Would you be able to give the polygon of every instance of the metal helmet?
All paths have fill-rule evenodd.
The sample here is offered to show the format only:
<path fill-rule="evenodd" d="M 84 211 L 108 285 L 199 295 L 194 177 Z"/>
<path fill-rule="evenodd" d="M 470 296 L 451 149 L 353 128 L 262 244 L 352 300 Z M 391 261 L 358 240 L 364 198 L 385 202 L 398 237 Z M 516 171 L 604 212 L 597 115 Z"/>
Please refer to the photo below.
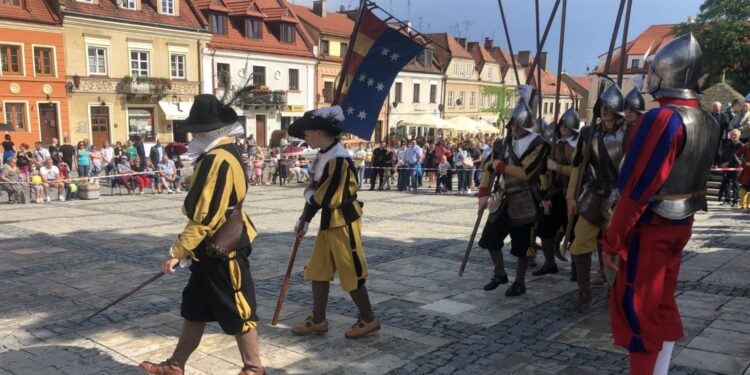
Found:
<path fill-rule="evenodd" d="M 687 99 L 698 99 L 698 82 L 702 67 L 701 60 L 702 54 L 700 46 L 692 33 L 688 33 L 674 39 L 662 47 L 656 54 L 651 62 L 647 78 L 648 92 L 654 96 L 660 96 Z"/>
<path fill-rule="evenodd" d="M 542 134 L 546 131 L 549 126 L 549 122 L 548 124 L 543 118 L 537 118 L 533 123 L 533 132 L 534 132 L 538 134 Z"/>
<path fill-rule="evenodd" d="M 622 92 L 616 84 L 612 84 L 604 90 L 599 96 L 594 107 L 594 113 L 597 117 L 601 117 L 601 106 L 605 105 L 613 112 L 620 117 L 624 117 L 624 97 Z"/>
<path fill-rule="evenodd" d="M 642 115 L 645 111 L 645 101 L 639 90 L 637 88 L 633 88 L 627 95 L 625 98 L 625 109 L 629 109 Z"/>
<path fill-rule="evenodd" d="M 527 103 L 524 99 L 521 99 L 517 105 L 512 113 L 511 118 L 515 124 L 530 132 L 534 132 L 533 117 L 532 111 Z"/>
<path fill-rule="evenodd" d="M 559 122 L 559 126 L 565 127 L 574 132 L 579 134 L 580 126 L 580 117 L 578 112 L 574 108 L 570 108 L 564 112 L 560 118 Z"/>

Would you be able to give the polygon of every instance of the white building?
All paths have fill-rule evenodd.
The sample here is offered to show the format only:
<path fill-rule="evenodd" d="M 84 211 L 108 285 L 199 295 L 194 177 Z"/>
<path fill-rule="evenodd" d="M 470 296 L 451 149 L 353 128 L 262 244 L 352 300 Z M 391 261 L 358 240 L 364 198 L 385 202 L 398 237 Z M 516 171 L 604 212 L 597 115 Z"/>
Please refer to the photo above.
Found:
<path fill-rule="evenodd" d="M 210 30 L 213 34 L 211 42 L 204 49 L 202 55 L 202 92 L 222 96 L 226 89 L 223 77 L 230 77 L 230 93 L 250 78 L 250 84 L 255 86 L 252 103 L 236 109 L 247 135 L 253 134 L 259 145 L 266 146 L 272 132 L 279 129 L 286 130 L 293 121 L 314 107 L 315 91 L 315 64 L 313 41 L 292 10 L 283 1 L 271 0 L 247 0 L 224 3 L 219 0 L 202 0 L 195 2 L 209 21 Z"/>
<path fill-rule="evenodd" d="M 426 128 L 403 125 L 425 114 L 431 114 L 439 117 L 443 86 L 442 81 L 443 77 L 441 69 L 433 57 L 433 49 L 428 46 L 425 51 L 404 67 L 397 76 L 391 88 L 388 98 L 388 115 L 389 133 L 396 130 L 406 134 L 427 135 L 430 131 Z"/>

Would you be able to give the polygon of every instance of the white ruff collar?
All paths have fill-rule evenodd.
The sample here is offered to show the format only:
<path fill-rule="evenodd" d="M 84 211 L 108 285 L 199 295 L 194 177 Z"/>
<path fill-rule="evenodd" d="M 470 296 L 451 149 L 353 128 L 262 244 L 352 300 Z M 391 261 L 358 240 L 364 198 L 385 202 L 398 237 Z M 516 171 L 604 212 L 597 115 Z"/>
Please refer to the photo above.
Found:
<path fill-rule="evenodd" d="M 315 172 L 314 179 L 317 183 L 320 181 L 329 161 L 338 157 L 350 158 L 350 156 L 348 152 L 345 148 L 341 143 L 337 143 L 330 149 L 324 153 L 319 153 L 316 158 L 312 163 L 312 168 Z"/>
<path fill-rule="evenodd" d="M 244 135 L 244 129 L 240 123 L 236 123 L 231 126 L 227 126 L 207 132 L 194 133 L 188 147 L 187 157 L 194 163 L 200 155 L 205 153 L 214 148 L 223 138 Z"/>

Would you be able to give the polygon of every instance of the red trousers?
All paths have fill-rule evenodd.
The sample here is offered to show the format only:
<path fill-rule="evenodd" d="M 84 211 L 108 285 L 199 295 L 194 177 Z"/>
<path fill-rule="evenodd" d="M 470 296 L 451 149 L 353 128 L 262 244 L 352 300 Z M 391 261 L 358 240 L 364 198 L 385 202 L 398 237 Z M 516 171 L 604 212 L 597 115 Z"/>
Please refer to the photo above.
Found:
<path fill-rule="evenodd" d="M 683 248 L 690 239 L 693 220 L 692 216 L 682 220 L 670 220 L 657 215 L 648 209 L 637 225 L 632 236 L 627 261 L 621 261 L 616 281 L 610 294 L 611 325 L 615 344 L 627 348 L 630 353 L 630 375 L 651 375 L 659 352 L 664 341 L 677 341 L 683 336 L 684 332 L 676 302 L 675 295 Z"/>

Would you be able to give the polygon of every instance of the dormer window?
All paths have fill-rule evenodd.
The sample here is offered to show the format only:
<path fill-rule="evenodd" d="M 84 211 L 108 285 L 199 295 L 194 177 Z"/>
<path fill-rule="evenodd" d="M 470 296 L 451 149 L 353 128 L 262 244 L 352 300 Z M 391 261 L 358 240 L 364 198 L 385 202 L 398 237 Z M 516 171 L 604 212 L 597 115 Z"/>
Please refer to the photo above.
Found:
<path fill-rule="evenodd" d="M 248 39 L 262 39 L 262 20 L 257 18 L 247 18 L 246 21 L 246 29 L 245 34 Z"/>
<path fill-rule="evenodd" d="M 331 55 L 330 54 L 330 42 L 327 40 L 322 40 L 321 43 L 321 54 L 325 56 Z"/>
<path fill-rule="evenodd" d="M 296 29 L 294 24 L 284 23 L 280 23 L 279 26 L 280 31 L 279 32 L 279 38 L 282 43 L 287 43 L 291 44 L 295 43 L 296 39 Z"/>
<path fill-rule="evenodd" d="M 640 65 L 641 59 L 637 58 L 635 58 L 631 60 L 631 68 L 638 69 L 636 68 L 641 68 L 641 63 Z"/>
<path fill-rule="evenodd" d="M 136 0 L 121 0 L 121 7 L 124 9 L 136 10 Z"/>
<path fill-rule="evenodd" d="M 0 0 L 2 1 L 2 5 L 7 6 L 21 7 L 21 0 Z"/>
<path fill-rule="evenodd" d="M 171 15 L 175 15 L 175 0 L 161 0 L 161 12 L 162 14 Z"/>
<path fill-rule="evenodd" d="M 212 34 L 219 34 L 223 35 L 227 34 L 227 19 L 226 15 L 219 13 L 211 13 L 209 16 L 210 30 Z"/>

